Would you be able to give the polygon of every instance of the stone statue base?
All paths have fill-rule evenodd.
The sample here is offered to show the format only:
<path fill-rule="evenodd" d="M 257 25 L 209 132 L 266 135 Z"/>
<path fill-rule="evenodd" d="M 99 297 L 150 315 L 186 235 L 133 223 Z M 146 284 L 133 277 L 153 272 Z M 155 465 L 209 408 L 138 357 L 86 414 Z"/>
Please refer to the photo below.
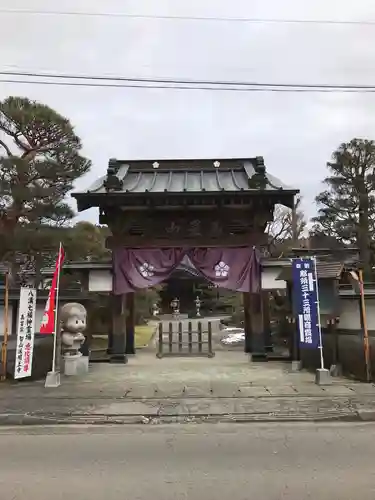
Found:
<path fill-rule="evenodd" d="M 60 386 L 60 373 L 58 372 L 53 372 L 51 371 L 47 373 L 47 374 L 45 382 L 45 388 L 55 388 Z"/>
<path fill-rule="evenodd" d="M 71 355 L 64 355 L 62 361 L 62 372 L 67 376 L 75 376 L 79 374 L 80 372 L 79 368 L 80 364 L 80 360 L 82 357 L 82 353 L 77 353 L 79 354 Z"/>
<path fill-rule="evenodd" d="M 83 356 L 83 355 L 79 358 L 78 363 L 78 374 L 85 374 L 89 372 L 89 356 Z"/>
<path fill-rule="evenodd" d="M 330 373 L 328 369 L 323 369 L 321 368 L 316 370 L 315 383 L 315 384 L 320 385 L 330 385 L 332 382 L 330 375 Z"/>

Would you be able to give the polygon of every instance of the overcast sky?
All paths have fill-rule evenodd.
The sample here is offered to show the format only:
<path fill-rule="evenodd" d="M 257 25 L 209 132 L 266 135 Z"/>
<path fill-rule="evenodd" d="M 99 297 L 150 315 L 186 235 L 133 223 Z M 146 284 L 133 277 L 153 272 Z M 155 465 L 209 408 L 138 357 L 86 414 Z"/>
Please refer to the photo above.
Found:
<path fill-rule="evenodd" d="M 77 188 L 85 188 L 97 177 L 104 174 L 109 157 L 125 159 L 152 158 L 211 158 L 264 156 L 268 171 L 301 190 L 309 216 L 314 214 L 313 199 L 326 172 L 326 162 L 339 144 L 356 136 L 375 139 L 375 94 L 308 94 L 221 92 L 170 90 L 77 88 L 0 83 L 0 99 L 10 95 L 21 95 L 44 102 L 71 119 L 83 141 L 85 153 L 93 162 L 92 172 L 77 182 Z M 219 22 L 125 18 L 121 17 L 39 16 L 0 13 L 1 31 L 0 59 L 2 68 L 46 72 L 141 77 L 171 77 L 193 79 L 241 80 L 286 83 L 375 84 L 375 26 Z M 22 9 L 195 16 L 361 20 L 375 20 L 375 0 L 315 0 L 311 2 L 296 0 L 127 0 L 65 0 L 64 4 L 45 0 L 1 0 L 0 9 Z M 96 222 L 96 212 L 83 212 L 81 217 Z"/>

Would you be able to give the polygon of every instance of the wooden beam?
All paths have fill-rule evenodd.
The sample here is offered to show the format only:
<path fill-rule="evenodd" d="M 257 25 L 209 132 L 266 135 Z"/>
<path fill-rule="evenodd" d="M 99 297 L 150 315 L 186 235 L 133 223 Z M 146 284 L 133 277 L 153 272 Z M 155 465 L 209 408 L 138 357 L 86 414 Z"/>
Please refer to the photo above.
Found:
<path fill-rule="evenodd" d="M 250 296 L 249 292 L 244 292 L 243 295 L 244 320 L 245 339 L 245 343 L 244 350 L 246 353 L 250 353 L 252 348 L 252 332 L 250 316 L 251 313 L 250 308 Z"/>
<path fill-rule="evenodd" d="M 266 290 L 262 290 L 261 295 L 262 293 L 262 306 L 263 320 L 264 336 L 265 346 L 266 352 L 271 352 L 273 351 L 272 347 L 271 330 L 270 304 L 270 293 Z"/>
<path fill-rule="evenodd" d="M 253 293 L 249 294 L 250 302 L 250 312 L 251 330 L 252 334 L 251 336 L 252 344 L 251 348 L 252 358 L 253 361 L 267 361 L 267 355 L 265 349 L 265 336 L 263 316 L 263 305 L 262 300 L 261 291 L 257 293 Z"/>
<path fill-rule="evenodd" d="M 126 351 L 125 349 L 126 354 L 135 354 L 135 296 L 134 292 L 129 292 L 131 293 L 126 294 Z"/>
<path fill-rule="evenodd" d="M 127 363 L 126 348 L 126 295 L 112 295 L 112 343 L 110 357 L 110 361 L 113 363 Z"/>

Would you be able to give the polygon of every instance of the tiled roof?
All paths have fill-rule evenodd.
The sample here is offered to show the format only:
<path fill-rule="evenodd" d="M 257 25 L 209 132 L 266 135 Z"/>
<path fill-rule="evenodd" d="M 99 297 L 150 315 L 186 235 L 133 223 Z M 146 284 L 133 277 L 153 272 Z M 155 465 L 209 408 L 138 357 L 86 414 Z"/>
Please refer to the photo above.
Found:
<path fill-rule="evenodd" d="M 87 191 L 73 194 L 77 198 L 85 194 L 104 194 L 112 191 L 118 193 L 177 193 L 228 192 L 255 191 L 259 188 L 253 185 L 252 180 L 264 169 L 263 158 L 258 158 L 244 160 L 238 160 L 234 159 L 213 161 L 214 160 L 176 160 L 156 161 L 112 162 L 113 170 L 109 166 L 108 174 L 97 180 Z M 277 178 L 265 172 L 265 185 L 263 189 L 270 191 L 293 191 L 297 193 L 296 189 L 286 186 Z M 111 171 L 111 177 L 112 186 L 109 185 L 109 177 Z"/>

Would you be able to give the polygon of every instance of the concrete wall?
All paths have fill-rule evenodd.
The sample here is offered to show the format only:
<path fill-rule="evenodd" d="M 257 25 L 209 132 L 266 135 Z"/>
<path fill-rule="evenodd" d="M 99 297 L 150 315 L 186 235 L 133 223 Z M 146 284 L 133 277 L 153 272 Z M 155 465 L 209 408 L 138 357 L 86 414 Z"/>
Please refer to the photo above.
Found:
<path fill-rule="evenodd" d="M 38 333 L 40 328 L 41 322 L 43 317 L 45 304 L 37 304 L 36 310 L 35 321 L 35 332 Z M 8 335 L 15 335 L 17 331 L 12 331 L 12 322 L 13 308 L 10 304 L 9 308 L 8 319 Z M 0 336 L 4 336 L 4 306 L 0 304 Z M 18 316 L 17 319 L 18 322 Z"/>
<path fill-rule="evenodd" d="M 365 380 L 366 374 L 364 358 L 363 335 L 361 327 L 359 309 L 359 301 L 358 297 L 346 297 L 341 299 L 341 308 L 340 320 L 336 334 L 323 329 L 323 350 L 325 367 L 329 368 L 334 361 L 334 357 L 335 349 L 337 349 L 339 363 L 341 364 L 345 375 L 360 380 Z M 373 379 L 375 380 L 375 296 L 368 296 L 365 301 L 366 305 L 366 314 L 369 332 L 371 359 Z M 304 368 L 315 369 L 320 366 L 320 359 L 318 350 L 302 349 L 301 356 Z"/>
<path fill-rule="evenodd" d="M 282 280 L 277 280 L 277 277 L 280 275 L 281 269 L 280 267 L 264 267 L 262 270 L 262 290 L 275 290 L 279 289 L 286 290 L 286 282 Z"/>
<path fill-rule="evenodd" d="M 341 300 L 340 329 L 347 330 L 359 330 L 361 327 L 359 309 L 359 298 L 346 298 Z M 366 297 L 365 303 L 366 309 L 367 324 L 369 331 L 375 331 L 375 296 Z"/>
<path fill-rule="evenodd" d="M 112 291 L 112 273 L 108 270 L 91 270 L 89 273 L 89 292 L 108 292 Z M 286 289 L 286 282 L 284 281 L 277 280 L 278 275 L 280 274 L 281 269 L 278 265 L 277 267 L 264 267 L 262 271 L 262 289 L 267 290 Z"/>
<path fill-rule="evenodd" d="M 39 379 L 45 377 L 47 373 L 51 368 L 53 344 L 53 335 L 39 335 L 39 330 L 44 312 L 45 304 L 37 304 L 35 320 L 35 336 L 32 374 L 31 379 Z M 12 305 L 9 308 L 9 331 L 7 366 L 7 371 L 10 377 L 14 377 L 14 367 L 16 344 L 16 330 L 12 331 L 12 314 L 13 316 Z M 4 307 L 1 303 L 0 308 L 0 344 L 4 333 Z"/>
<path fill-rule="evenodd" d="M 89 292 L 112 292 L 112 273 L 108 270 L 91 270 L 89 273 Z"/>
<path fill-rule="evenodd" d="M 4 335 L 5 325 L 5 323 L 4 306 L 0 304 L 0 336 Z M 12 318 L 13 310 L 12 305 L 9 306 L 8 319 L 8 335 L 12 334 Z"/>
<path fill-rule="evenodd" d="M 339 331 L 336 339 L 334 334 L 323 333 L 323 349 L 325 368 L 329 369 L 334 359 L 334 351 L 336 341 L 338 346 L 338 360 L 342 367 L 345 376 L 359 380 L 366 381 L 366 375 L 364 357 L 363 340 L 359 332 L 350 333 Z M 303 349 L 301 353 L 301 357 L 304 368 L 314 370 L 320 366 L 320 356 L 318 350 L 313 350 Z M 373 381 L 375 378 L 375 338 L 371 335 L 370 340 Z"/>

